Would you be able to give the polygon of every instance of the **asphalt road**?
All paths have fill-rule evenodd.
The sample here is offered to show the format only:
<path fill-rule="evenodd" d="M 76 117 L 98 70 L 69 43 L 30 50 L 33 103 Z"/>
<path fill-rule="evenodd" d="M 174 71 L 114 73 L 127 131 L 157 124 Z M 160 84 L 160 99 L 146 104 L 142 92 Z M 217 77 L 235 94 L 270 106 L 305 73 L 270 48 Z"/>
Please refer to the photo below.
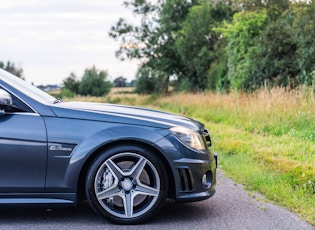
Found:
<path fill-rule="evenodd" d="M 237 185 L 231 180 L 225 177 L 221 171 L 219 171 L 218 178 L 217 192 L 213 198 L 201 202 L 182 204 L 176 204 L 171 201 L 168 201 L 157 217 L 153 220 L 143 225 L 131 226 L 117 226 L 103 220 L 96 216 L 86 203 L 78 207 L 48 209 L 40 208 L 16 208 L 10 207 L 8 208 L 0 207 L 0 229 L 26 229 L 39 230 L 43 229 L 47 230 L 52 229 L 60 230 L 65 229 L 87 230 L 110 229 L 180 229 L 182 230 L 187 229 L 191 230 L 196 229 L 223 229 L 231 230 L 236 229 L 241 230 L 245 229 L 260 230 L 267 229 L 284 230 L 288 229 L 297 230 L 315 229 L 315 227 L 301 220 L 294 214 L 280 207 L 261 201 L 258 195 L 254 198 L 244 191 L 241 185 Z"/>

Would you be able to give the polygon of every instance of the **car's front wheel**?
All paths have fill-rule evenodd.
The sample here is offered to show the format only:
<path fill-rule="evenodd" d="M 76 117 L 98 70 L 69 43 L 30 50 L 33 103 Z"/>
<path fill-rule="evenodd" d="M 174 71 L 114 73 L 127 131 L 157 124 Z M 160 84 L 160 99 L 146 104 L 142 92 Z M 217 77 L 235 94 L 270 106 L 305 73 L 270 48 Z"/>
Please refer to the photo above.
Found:
<path fill-rule="evenodd" d="M 87 198 L 91 206 L 95 211 L 111 221 L 120 224 L 133 224 L 140 223 L 152 217 L 162 206 L 166 198 L 168 187 L 168 181 L 166 173 L 162 163 L 158 157 L 154 153 L 147 149 L 136 146 L 117 146 L 106 151 L 97 158 L 92 164 L 88 172 L 86 183 Z"/>

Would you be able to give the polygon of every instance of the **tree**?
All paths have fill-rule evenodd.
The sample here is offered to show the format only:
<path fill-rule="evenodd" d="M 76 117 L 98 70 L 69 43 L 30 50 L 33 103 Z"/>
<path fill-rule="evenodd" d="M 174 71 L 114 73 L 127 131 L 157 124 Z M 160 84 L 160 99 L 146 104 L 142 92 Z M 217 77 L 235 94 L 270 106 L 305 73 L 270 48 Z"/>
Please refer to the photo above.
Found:
<path fill-rule="evenodd" d="M 136 59 L 141 60 L 143 65 L 158 73 L 161 84 L 165 94 L 168 89 L 170 78 L 175 79 L 175 88 L 191 91 L 197 91 L 204 90 L 210 85 L 208 82 L 210 68 L 215 60 L 217 61 L 215 46 L 219 38 L 218 33 L 212 29 L 225 19 L 229 20 L 232 14 L 230 7 L 224 2 L 217 1 L 189 0 L 169 0 L 165 1 L 129 0 L 126 4 L 136 15 L 140 16 L 141 20 L 140 24 L 135 26 L 122 19 L 119 20 L 115 26 L 113 26 L 109 35 L 122 43 L 116 54 L 120 59 Z"/>
<path fill-rule="evenodd" d="M 292 29 L 294 30 L 293 37 L 296 42 L 297 46 L 296 55 L 297 64 L 300 70 L 299 77 L 300 83 L 305 84 L 314 85 L 315 81 L 315 46 L 314 42 L 315 32 L 315 1 L 312 1 L 310 4 L 302 3 L 292 5 L 292 15 L 294 15 L 292 25 Z"/>
<path fill-rule="evenodd" d="M 266 25 L 256 40 L 256 46 L 259 48 L 251 64 L 251 70 L 247 85 L 254 85 L 258 88 L 266 83 L 270 86 L 288 86 L 292 88 L 304 84 L 314 84 L 315 59 L 313 54 L 315 49 L 313 42 L 315 27 L 314 21 L 315 17 L 315 10 L 313 4 L 299 3 L 289 4 L 288 1 L 280 1 L 274 7 L 268 10 L 268 16 Z M 277 7 L 284 11 L 276 11 Z"/>
<path fill-rule="evenodd" d="M 232 0 L 243 10 L 234 15 L 232 23 L 225 23 L 217 29 L 225 36 L 227 42 L 224 48 L 228 64 L 228 68 L 227 77 L 231 87 L 237 89 L 254 90 L 266 84 L 270 86 L 283 86 L 296 87 L 301 84 L 313 84 L 315 81 L 315 60 L 314 56 L 315 46 L 313 41 L 315 28 L 315 3 L 295 2 L 287 0 L 270 0 L 266 1 L 246 0 Z M 213 65 L 211 72 L 216 72 L 218 65 Z"/>
<path fill-rule="evenodd" d="M 269 22 L 265 29 L 261 33 L 256 42 L 260 44 L 258 49 L 251 65 L 251 71 L 247 83 L 249 85 L 255 86 L 256 89 L 267 83 L 270 87 L 279 86 L 287 87 L 285 86 L 295 87 L 300 84 L 298 77 L 300 71 L 296 55 L 297 49 L 297 43 L 294 39 L 294 30 L 292 29 L 292 25 L 284 15 L 273 22 Z"/>
<path fill-rule="evenodd" d="M 253 12 L 245 11 L 234 14 L 232 23 L 225 22 L 224 25 L 216 30 L 220 31 L 227 40 L 227 46 L 225 47 L 226 55 L 228 58 L 228 72 L 227 76 L 233 89 L 244 89 L 255 88 L 256 83 L 251 79 L 252 65 L 259 51 L 259 44 L 256 43 L 256 40 L 259 36 L 265 25 L 267 16 L 265 10 L 258 12 Z M 254 85 L 250 85 L 251 82 Z"/>
<path fill-rule="evenodd" d="M 164 92 L 167 92 L 169 83 L 170 76 L 175 76 L 180 77 L 182 75 L 183 67 L 180 57 L 176 50 L 175 44 L 176 40 L 176 32 L 180 30 L 181 24 L 184 20 L 191 6 L 196 4 L 200 1 L 192 0 L 193 1 L 180 0 L 156 1 L 158 2 L 152 4 L 152 1 L 142 0 L 131 0 L 124 3 L 127 7 L 131 8 L 134 14 L 138 15 L 141 19 L 140 25 L 136 26 L 127 22 L 123 19 L 119 19 L 115 26 L 112 27 L 109 35 L 113 38 L 120 41 L 121 43 L 120 49 L 116 52 L 116 56 L 123 60 L 127 58 L 130 59 L 137 59 L 153 70 L 162 73 L 163 87 Z"/>
<path fill-rule="evenodd" d="M 216 52 L 215 47 L 219 39 L 220 34 L 214 30 L 224 19 L 228 20 L 232 15 L 232 11 L 226 4 L 220 3 L 213 6 L 212 5 L 203 3 L 191 7 L 187 16 L 181 25 L 181 30 L 179 30 L 175 43 L 177 51 L 183 64 L 183 68 L 182 73 L 186 83 L 186 90 L 195 91 L 205 90 L 209 85 L 207 82 L 210 68 L 216 59 Z"/>
<path fill-rule="evenodd" d="M 150 38 L 156 29 L 156 24 L 153 23 L 156 22 L 155 12 L 159 9 L 157 9 L 158 6 L 153 4 L 149 1 L 143 0 L 130 0 L 124 2 L 126 8 L 130 8 L 136 16 L 141 19 L 140 25 L 135 25 L 131 24 L 122 18 L 119 19 L 115 26 L 112 26 L 109 35 L 116 40 L 120 41 L 120 48 L 116 51 L 116 55 L 120 60 L 131 59 L 138 59 L 143 62 L 147 61 L 150 55 L 151 44 L 149 42 Z"/>
<path fill-rule="evenodd" d="M 23 69 L 21 68 L 16 67 L 14 63 L 12 63 L 9 61 L 6 62 L 8 63 L 4 63 L 0 61 L 0 68 L 1 68 L 7 71 L 20 78 L 24 79 L 23 73 Z"/>
<path fill-rule="evenodd" d="M 188 14 L 186 18 L 182 24 L 181 29 L 178 34 L 175 44 L 180 57 L 183 64 L 183 78 L 188 80 L 187 90 L 192 91 L 203 90 L 207 87 L 206 80 L 207 80 L 206 75 L 214 56 L 213 52 L 213 48 L 214 44 L 218 39 L 216 33 L 211 30 L 211 25 L 214 25 L 214 21 L 210 14 L 210 5 L 203 4 L 201 5 L 191 7 Z"/>
<path fill-rule="evenodd" d="M 107 80 L 108 75 L 107 72 L 98 70 L 97 70 L 94 65 L 93 67 L 89 69 L 85 69 L 84 74 L 81 81 L 79 85 L 79 94 L 83 95 L 98 96 L 103 96 L 109 93 L 112 87 L 112 84 L 108 81 Z"/>
<path fill-rule="evenodd" d="M 77 77 L 72 71 L 69 76 L 65 79 L 63 81 L 64 88 L 74 93 L 74 94 L 78 94 L 79 92 L 79 88 L 80 82 L 81 81 L 77 80 Z"/>
<path fill-rule="evenodd" d="M 266 10 L 267 14 L 271 13 L 269 16 L 274 19 L 275 19 L 279 16 L 281 16 L 283 12 L 290 8 L 290 4 L 293 2 L 290 0 L 230 0 L 229 3 L 235 9 L 239 11 L 257 11 Z"/>
<path fill-rule="evenodd" d="M 155 93 L 159 94 L 164 92 L 165 85 L 162 85 L 165 83 L 165 79 L 166 77 L 163 72 L 150 68 L 149 66 L 143 65 L 138 70 L 136 76 L 136 85 L 135 92 L 141 94 L 155 94 Z"/>

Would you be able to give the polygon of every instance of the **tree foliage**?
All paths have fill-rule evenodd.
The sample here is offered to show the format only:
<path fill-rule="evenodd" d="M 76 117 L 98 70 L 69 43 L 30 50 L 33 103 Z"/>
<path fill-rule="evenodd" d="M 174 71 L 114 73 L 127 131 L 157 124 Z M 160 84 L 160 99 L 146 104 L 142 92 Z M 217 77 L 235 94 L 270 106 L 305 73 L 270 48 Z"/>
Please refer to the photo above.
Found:
<path fill-rule="evenodd" d="M 93 67 L 85 69 L 84 73 L 81 79 L 82 80 L 77 80 L 77 78 L 75 74 L 74 73 L 70 73 L 69 77 L 63 80 L 64 88 L 63 86 L 62 92 L 62 96 L 65 97 L 72 97 L 78 94 L 86 96 L 103 96 L 109 93 L 112 87 L 112 83 L 111 82 L 107 80 L 108 76 L 107 72 L 96 69 L 94 65 Z"/>
<path fill-rule="evenodd" d="M 170 77 L 174 75 L 180 77 L 182 74 L 183 66 L 181 62 L 175 46 L 177 32 L 180 30 L 181 26 L 180 26 L 192 5 L 196 4 L 197 1 L 174 0 L 162 1 L 157 1 L 154 5 L 151 1 L 141 0 L 131 0 L 126 2 L 126 6 L 130 8 L 141 20 L 140 25 L 132 25 L 121 18 L 111 29 L 108 35 L 121 42 L 120 49 L 116 52 L 116 56 L 123 60 L 126 58 L 139 60 L 148 67 L 163 74 L 163 85 L 166 87 L 162 90 L 167 93 Z"/>
<path fill-rule="evenodd" d="M 228 57 L 228 71 L 227 76 L 230 82 L 231 88 L 236 89 L 245 89 L 249 87 L 249 82 L 253 82 L 255 85 L 255 79 L 252 79 L 251 75 L 253 62 L 259 51 L 258 45 L 256 41 L 259 36 L 261 31 L 265 24 L 266 20 L 266 11 L 254 12 L 250 12 L 245 11 L 234 14 L 232 23 L 224 23 L 222 27 L 218 29 L 228 41 L 226 48 L 225 46 L 226 54 Z"/>
<path fill-rule="evenodd" d="M 160 86 L 153 89 L 162 92 L 166 92 L 171 78 L 176 89 L 192 91 L 215 90 L 255 90 L 267 84 L 271 86 L 284 86 L 295 87 L 301 84 L 315 84 L 315 46 L 313 41 L 315 36 L 315 2 L 286 0 L 228 0 L 162 0 L 158 1 L 140 0 L 130 0 L 125 3 L 134 13 L 140 17 L 140 24 L 134 25 L 121 18 L 111 30 L 109 35 L 121 42 L 120 48 L 117 52 L 117 56 L 122 59 L 136 59 L 142 62 L 142 68 L 139 72 L 138 81 L 143 81 L 148 83 L 156 79 Z M 147 91 L 143 88 L 143 92 L 152 92 L 151 88 Z"/>
<path fill-rule="evenodd" d="M 135 92 L 141 94 L 150 94 L 158 92 L 161 88 L 159 86 L 159 77 L 157 73 L 153 71 L 150 67 L 145 66 L 141 66 L 137 72 L 136 77 L 136 83 Z"/>
<path fill-rule="evenodd" d="M 178 53 L 183 64 L 183 70 L 182 68 L 183 77 L 186 87 L 181 88 L 190 91 L 196 91 L 205 90 L 209 85 L 208 81 L 213 81 L 207 77 L 209 77 L 209 72 L 210 68 L 217 59 L 218 59 L 216 45 L 219 41 L 220 34 L 215 29 L 215 27 L 221 24 L 224 19 L 230 19 L 232 15 L 232 12 L 225 4 L 219 3 L 214 6 L 204 3 L 199 4 L 191 7 L 185 19 L 181 25 L 181 29 L 178 34 L 175 45 Z"/>
<path fill-rule="evenodd" d="M 226 22 L 218 28 L 226 37 L 227 41 L 225 48 L 228 64 L 227 76 L 231 83 L 231 87 L 237 89 L 251 90 L 259 88 L 267 83 L 270 86 L 278 86 L 295 87 L 302 84 L 307 84 L 309 85 L 314 83 L 314 73 L 315 61 L 313 53 L 315 49 L 312 40 L 315 34 L 315 29 L 314 25 L 315 13 L 314 3 L 310 4 L 302 1 L 298 3 L 286 0 L 274 1 L 276 0 L 262 1 L 249 0 L 243 1 L 242 12 L 235 13 L 233 21 L 227 26 Z M 257 21 L 253 24 L 253 15 L 258 20 L 263 11 L 265 12 L 261 22 Z M 236 19 L 240 14 L 252 16 L 247 18 L 245 16 L 241 22 Z M 234 33 L 233 28 L 239 28 L 240 34 Z M 233 3 L 241 3 L 237 0 Z M 252 28 L 249 31 L 248 26 Z"/>
<path fill-rule="evenodd" d="M 79 85 L 79 89 L 78 90 L 81 95 L 99 96 L 103 96 L 109 93 L 111 89 L 112 85 L 107 79 L 108 75 L 107 72 L 98 70 L 97 70 L 94 65 L 93 67 L 89 69 L 85 69 L 84 74 L 81 81 Z"/>
<path fill-rule="evenodd" d="M 7 71 L 20 78 L 24 79 L 23 73 L 23 69 L 15 66 L 15 64 L 9 61 L 8 61 L 5 63 L 1 61 L 0 62 L 0 68 L 1 68 Z"/>
<path fill-rule="evenodd" d="M 294 20 L 292 20 L 292 36 L 297 46 L 296 55 L 296 59 L 298 67 L 300 72 L 299 77 L 300 82 L 304 84 L 314 84 L 315 76 L 315 45 L 314 41 L 315 33 L 315 0 L 310 4 L 302 4 L 294 5 L 292 11 L 292 15 L 294 15 Z"/>
<path fill-rule="evenodd" d="M 200 5 L 191 7 L 189 12 L 186 18 L 183 22 L 175 43 L 177 51 L 183 64 L 183 68 L 182 70 L 184 79 L 188 80 L 187 90 L 195 91 L 200 90 L 204 90 L 207 86 L 207 73 L 214 58 L 214 54 L 213 49 L 214 45 L 218 39 L 218 35 L 210 28 L 215 25 L 214 20 L 210 14 L 211 6 L 207 4 Z"/>
<path fill-rule="evenodd" d="M 69 77 L 63 80 L 64 89 L 65 88 L 74 93 L 74 94 L 78 94 L 79 93 L 79 89 L 80 81 L 78 80 L 76 75 L 72 72 L 73 73 L 70 73 Z"/>
<path fill-rule="evenodd" d="M 280 18 L 273 23 L 268 24 L 261 34 L 258 40 L 259 44 L 259 50 L 256 57 L 253 59 L 252 70 L 250 74 L 252 81 L 248 81 L 248 86 L 257 86 L 254 88 L 258 88 L 266 83 L 270 86 L 285 86 L 295 87 L 300 84 L 298 77 L 300 70 L 298 66 L 296 54 L 297 50 L 297 44 L 293 36 L 292 26 L 283 18 Z"/>

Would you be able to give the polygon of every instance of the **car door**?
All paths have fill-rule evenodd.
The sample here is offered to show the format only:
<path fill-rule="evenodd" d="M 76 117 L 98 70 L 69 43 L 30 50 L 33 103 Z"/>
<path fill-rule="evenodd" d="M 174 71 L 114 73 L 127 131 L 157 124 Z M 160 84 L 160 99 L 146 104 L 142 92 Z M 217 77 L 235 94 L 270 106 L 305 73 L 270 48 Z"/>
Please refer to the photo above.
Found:
<path fill-rule="evenodd" d="M 46 165 L 47 157 L 47 141 L 45 124 L 41 116 L 31 109 L 24 103 L 13 95 L 11 94 L 13 101 L 13 105 L 20 109 L 18 109 L 9 112 L 0 107 L 1 112 L 0 113 L 0 194 L 9 193 L 29 193 L 44 192 L 45 184 Z"/>

